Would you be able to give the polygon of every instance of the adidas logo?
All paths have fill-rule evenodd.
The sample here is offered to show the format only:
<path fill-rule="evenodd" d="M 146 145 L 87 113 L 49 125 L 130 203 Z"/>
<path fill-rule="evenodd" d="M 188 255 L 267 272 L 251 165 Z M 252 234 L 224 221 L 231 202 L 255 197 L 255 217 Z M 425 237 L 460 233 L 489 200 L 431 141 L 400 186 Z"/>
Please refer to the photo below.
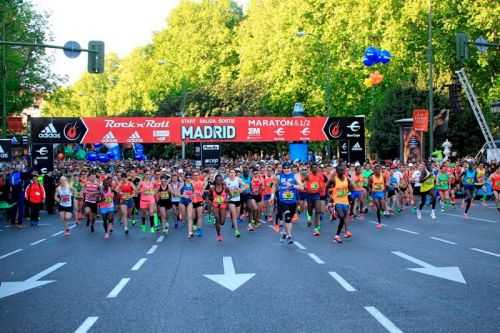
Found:
<path fill-rule="evenodd" d="M 143 142 L 143 140 L 142 138 L 137 131 L 134 131 L 130 136 L 127 141 L 131 143 L 136 143 Z"/>
<path fill-rule="evenodd" d="M 61 138 L 61 134 L 57 131 L 52 122 L 50 122 L 38 135 L 39 138 L 44 139 L 59 139 Z"/>
<path fill-rule="evenodd" d="M 113 133 L 110 130 L 101 140 L 102 143 L 117 143 L 117 140 Z"/>
<path fill-rule="evenodd" d="M 3 154 L 5 154 L 5 151 L 1 145 L 0 147 L 0 155 Z"/>
<path fill-rule="evenodd" d="M 352 151 L 362 151 L 362 147 L 360 146 L 359 142 L 355 142 L 357 143 L 352 147 Z"/>

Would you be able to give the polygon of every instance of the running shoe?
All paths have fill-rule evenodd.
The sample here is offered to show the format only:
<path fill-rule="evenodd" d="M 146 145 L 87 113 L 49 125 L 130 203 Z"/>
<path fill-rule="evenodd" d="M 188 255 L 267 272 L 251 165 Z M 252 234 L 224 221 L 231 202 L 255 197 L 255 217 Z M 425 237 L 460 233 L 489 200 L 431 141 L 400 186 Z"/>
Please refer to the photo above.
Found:
<path fill-rule="evenodd" d="M 178 224 L 179 224 L 177 220 L 174 225 L 174 228 L 177 229 L 178 228 Z"/>
<path fill-rule="evenodd" d="M 236 238 L 240 238 L 241 235 L 239 230 L 235 230 L 234 233 L 234 234 Z"/>
<path fill-rule="evenodd" d="M 280 230 L 280 225 L 278 224 L 274 224 L 273 228 L 275 232 L 279 232 Z"/>
<path fill-rule="evenodd" d="M 96 231 L 95 230 L 93 223 L 90 227 L 90 230 L 92 233 Z"/>
<path fill-rule="evenodd" d="M 310 226 L 309 223 L 310 221 L 311 223 L 312 216 L 308 213 L 306 213 L 307 218 L 308 226 Z"/>
<path fill-rule="evenodd" d="M 418 209 L 417 211 L 416 209 L 417 219 L 421 220 L 422 218 L 422 214 L 421 210 Z"/>
<path fill-rule="evenodd" d="M 104 238 L 105 239 L 109 239 L 109 233 L 105 233 Z"/>
<path fill-rule="evenodd" d="M 247 229 L 250 233 L 251 232 L 255 231 L 255 229 L 252 223 L 249 223 Z"/>
<path fill-rule="evenodd" d="M 128 235 L 129 234 L 129 230 L 127 229 L 125 229 L 125 234 Z"/>
<path fill-rule="evenodd" d="M 192 229 L 193 227 L 193 231 L 196 231 L 198 229 L 197 225 L 193 225 Z"/>
<path fill-rule="evenodd" d="M 315 227 L 313 232 L 313 236 L 318 237 L 320 236 L 320 229 L 317 227 Z"/>
<path fill-rule="evenodd" d="M 469 217 L 468 213 L 464 213 L 464 217 L 465 219 L 469 219 Z"/>
<path fill-rule="evenodd" d="M 311 221 L 307 221 L 307 227 L 311 227 L 312 226 L 312 222 Z"/>
<path fill-rule="evenodd" d="M 289 245 L 294 243 L 292 236 L 287 236 L 286 238 L 287 242 Z"/>
<path fill-rule="evenodd" d="M 203 237 L 203 229 L 201 228 L 197 228 L 196 232 L 196 236 L 199 237 Z"/>
<path fill-rule="evenodd" d="M 339 244 L 343 242 L 340 236 L 339 235 L 335 235 L 334 238 L 334 242 L 335 242 Z"/>
<path fill-rule="evenodd" d="M 192 239 L 194 235 L 192 232 L 190 233 L 188 233 L 188 239 Z"/>
<path fill-rule="evenodd" d="M 344 235 L 344 238 L 351 238 L 352 237 L 352 233 L 350 231 L 346 231 Z"/>
<path fill-rule="evenodd" d="M 379 222 L 376 226 L 376 228 L 380 230 L 381 228 L 382 230 L 383 225 L 380 223 Z"/>
<path fill-rule="evenodd" d="M 261 225 L 261 223 L 257 221 L 257 223 L 255 225 L 255 229 L 259 228 Z"/>
<path fill-rule="evenodd" d="M 147 230 L 147 228 L 145 224 L 142 224 L 141 226 L 141 230 L 142 232 L 146 232 Z"/>
<path fill-rule="evenodd" d="M 149 230 L 149 232 L 153 234 L 154 233 L 156 232 L 156 227 L 150 227 Z"/>
<path fill-rule="evenodd" d="M 282 232 L 280 236 L 280 241 L 283 242 L 287 237 L 286 233 L 284 232 Z"/>
<path fill-rule="evenodd" d="M 68 229 L 67 228 L 64 232 L 64 236 L 69 236 L 70 234 L 70 230 Z"/>
<path fill-rule="evenodd" d="M 217 237 L 216 235 L 216 241 L 221 242 L 223 241 L 223 236 L 222 235 L 218 235 Z"/>
<path fill-rule="evenodd" d="M 169 231 L 169 228 L 167 227 L 165 227 L 162 232 L 164 235 L 167 235 Z"/>
<path fill-rule="evenodd" d="M 134 226 L 136 225 L 136 220 L 134 219 L 133 218 L 131 222 L 133 227 Z"/>
<path fill-rule="evenodd" d="M 431 212 L 431 217 L 432 219 L 436 219 L 435 211 L 433 209 Z"/>

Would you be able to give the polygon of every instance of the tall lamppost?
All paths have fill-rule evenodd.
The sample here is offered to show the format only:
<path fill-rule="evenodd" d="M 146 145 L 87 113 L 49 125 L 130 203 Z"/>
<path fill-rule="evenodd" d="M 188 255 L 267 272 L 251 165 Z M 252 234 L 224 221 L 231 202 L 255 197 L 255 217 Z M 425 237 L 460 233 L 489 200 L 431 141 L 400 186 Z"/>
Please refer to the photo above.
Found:
<path fill-rule="evenodd" d="M 434 142 L 433 113 L 433 63 L 434 65 L 433 57 L 432 34 L 432 0 L 429 0 L 428 28 L 428 81 L 428 95 L 429 129 L 429 159 L 432 155 L 434 146 Z"/>

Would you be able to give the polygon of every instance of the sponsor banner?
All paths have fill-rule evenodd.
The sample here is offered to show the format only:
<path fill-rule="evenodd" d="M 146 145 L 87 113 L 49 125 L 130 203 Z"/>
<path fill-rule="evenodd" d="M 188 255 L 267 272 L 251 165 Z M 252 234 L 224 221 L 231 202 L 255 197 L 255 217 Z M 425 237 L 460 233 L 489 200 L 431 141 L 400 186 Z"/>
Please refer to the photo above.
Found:
<path fill-rule="evenodd" d="M 427 132 L 429 123 L 429 114 L 428 110 L 424 109 L 417 109 L 413 111 L 413 128 L 417 131 Z"/>
<path fill-rule="evenodd" d="M 80 118 L 66 118 L 31 118 L 31 128 L 32 142 L 37 143 L 80 143 L 87 132 L 87 128 L 84 123 Z"/>
<path fill-rule="evenodd" d="M 202 166 L 205 167 L 219 168 L 221 161 L 221 146 L 218 144 L 201 144 L 201 154 Z"/>
<path fill-rule="evenodd" d="M 11 139 L 0 139 L 0 161 L 2 162 L 6 162 L 11 161 L 12 157 L 11 148 Z"/>
<path fill-rule="evenodd" d="M 154 118 L 144 117 L 119 117 L 113 118 L 96 117 L 92 118 L 82 118 L 85 125 L 90 129 L 83 138 L 82 143 L 180 143 L 180 118 L 162 118 L 158 117 Z"/>
<path fill-rule="evenodd" d="M 413 163 L 422 161 L 423 141 L 423 132 L 418 131 L 411 127 L 402 127 L 403 143 L 403 163 L 408 163 L 412 162 Z"/>
<path fill-rule="evenodd" d="M 44 143 L 168 143 L 179 144 L 183 141 L 192 142 L 300 142 L 357 139 L 364 140 L 364 118 L 358 117 L 331 118 L 325 117 L 211 117 L 207 118 L 193 117 L 189 118 L 131 117 L 118 117 L 114 118 L 98 117 L 74 118 L 33 118 L 32 123 L 33 142 Z"/>
<path fill-rule="evenodd" d="M 32 158 L 32 163 L 34 170 L 35 170 L 41 173 L 45 173 L 53 170 L 54 163 L 53 148 L 53 144 L 33 144 L 31 152 Z"/>

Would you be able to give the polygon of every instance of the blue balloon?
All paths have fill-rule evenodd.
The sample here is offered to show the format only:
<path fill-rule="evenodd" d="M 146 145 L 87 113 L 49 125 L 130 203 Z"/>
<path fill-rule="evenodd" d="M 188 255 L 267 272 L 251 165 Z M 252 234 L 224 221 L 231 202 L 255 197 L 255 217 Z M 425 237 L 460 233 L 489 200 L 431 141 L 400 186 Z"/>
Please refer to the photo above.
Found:
<path fill-rule="evenodd" d="M 106 154 L 106 155 L 109 160 L 113 160 L 114 156 L 114 153 L 112 151 L 108 150 Z"/>
<path fill-rule="evenodd" d="M 98 155 L 98 161 L 102 163 L 107 163 L 109 160 L 108 156 L 106 155 L 108 154 L 100 153 Z"/>
<path fill-rule="evenodd" d="M 94 151 L 89 151 L 86 156 L 87 160 L 93 162 L 91 161 L 96 161 L 98 157 L 96 152 Z"/>
<path fill-rule="evenodd" d="M 109 158 L 112 160 L 120 160 L 121 158 L 121 153 L 120 148 L 121 147 L 117 146 L 108 151 L 108 155 L 109 153 L 111 157 Z"/>
<path fill-rule="evenodd" d="M 144 154 L 142 154 L 136 153 L 135 156 L 135 160 L 140 161 L 146 160 L 145 159 L 145 158 Z"/>
<path fill-rule="evenodd" d="M 389 51 L 385 50 L 382 50 L 380 53 L 380 61 L 382 64 L 386 64 L 390 62 L 392 57 L 392 55 Z"/>
<path fill-rule="evenodd" d="M 378 59 L 379 50 L 377 48 L 373 47 L 368 47 L 365 51 L 365 57 L 371 61 L 372 63 L 376 63 Z"/>
<path fill-rule="evenodd" d="M 135 144 L 134 145 L 134 150 L 137 152 L 144 152 L 144 146 L 141 144 L 137 144 L 139 143 Z"/>
<path fill-rule="evenodd" d="M 363 58 L 363 64 L 368 67 L 370 67 L 374 65 L 374 62 L 370 60 L 370 59 L 365 56 Z"/>
<path fill-rule="evenodd" d="M 99 150 L 103 145 L 100 143 L 95 143 L 94 146 L 95 150 Z"/>

